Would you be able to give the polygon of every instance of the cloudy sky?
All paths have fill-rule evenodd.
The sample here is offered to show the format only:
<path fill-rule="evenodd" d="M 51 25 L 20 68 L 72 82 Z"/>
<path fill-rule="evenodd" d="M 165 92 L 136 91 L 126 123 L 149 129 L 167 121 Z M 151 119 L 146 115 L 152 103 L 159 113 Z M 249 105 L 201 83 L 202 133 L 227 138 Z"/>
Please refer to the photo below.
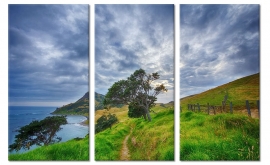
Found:
<path fill-rule="evenodd" d="M 25 105 L 58 106 L 72 102 L 74 102 L 84 95 L 88 91 L 89 55 L 89 5 L 8 5 L 9 15 L 8 21 L 9 49 L 8 59 L 9 63 L 9 105 Z"/>
<path fill-rule="evenodd" d="M 258 73 L 260 69 L 259 64 L 260 59 L 259 54 L 259 17 L 260 13 L 259 5 L 180 5 L 180 98 L 193 94 L 196 94 L 234 80 L 238 78 L 253 74 Z"/>
<path fill-rule="evenodd" d="M 158 102 L 166 103 L 174 100 L 174 5 L 95 5 L 95 92 L 102 94 L 106 94 L 108 90 L 115 82 L 128 77 L 136 70 L 142 68 L 148 73 L 158 72 L 160 74 L 160 78 L 156 83 L 164 83 L 168 89 L 168 92 L 158 96 Z"/>

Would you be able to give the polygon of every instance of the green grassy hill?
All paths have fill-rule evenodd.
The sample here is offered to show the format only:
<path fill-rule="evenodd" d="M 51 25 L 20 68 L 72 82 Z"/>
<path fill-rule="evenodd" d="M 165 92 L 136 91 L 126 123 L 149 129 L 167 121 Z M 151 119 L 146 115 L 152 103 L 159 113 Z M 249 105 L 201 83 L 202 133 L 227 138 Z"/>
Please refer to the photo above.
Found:
<path fill-rule="evenodd" d="M 95 92 L 95 110 L 100 110 L 104 109 L 104 107 L 102 103 L 104 99 L 104 95 L 100 94 Z"/>
<path fill-rule="evenodd" d="M 217 87 L 206 91 L 199 94 L 194 95 L 183 98 L 180 99 L 180 105 L 183 110 L 186 110 L 188 104 L 195 104 L 199 103 L 201 105 L 207 105 L 208 102 L 211 105 L 222 105 L 222 101 L 224 100 L 225 95 L 227 95 L 228 96 L 227 101 L 227 106 L 230 101 L 231 101 L 233 105 L 233 109 L 236 110 L 244 109 L 245 107 L 245 100 L 249 100 L 251 108 L 256 108 L 256 100 L 260 99 L 259 89 L 260 91 L 260 74 L 258 73 L 245 77 L 241 78 L 223 85 Z"/>
<path fill-rule="evenodd" d="M 260 123 L 258 118 L 247 117 L 247 112 L 238 114 L 240 110 L 245 109 L 245 99 L 250 101 L 251 108 L 256 109 L 256 100 L 259 100 L 260 80 L 260 73 L 248 76 L 247 76 L 201 93 L 180 99 L 180 103 L 182 112 L 180 114 L 180 160 L 190 160 L 194 161 L 201 160 L 260 160 Z M 209 115 L 201 110 L 201 112 L 196 112 L 188 111 L 187 104 L 196 104 L 205 105 L 208 103 L 211 105 L 221 105 L 225 95 L 228 95 L 227 104 L 228 108 L 228 102 L 232 102 L 234 111 L 233 114 L 227 113 L 222 113 L 215 115 Z"/>
<path fill-rule="evenodd" d="M 81 115 L 90 116 L 88 115 L 89 113 L 89 92 L 86 92 L 84 96 L 74 103 L 72 103 L 68 104 L 56 109 L 52 114 L 59 114 L 70 115 L 68 114 L 72 115 L 76 114 L 77 115 Z"/>
<path fill-rule="evenodd" d="M 124 106 L 120 108 L 112 107 L 109 111 L 103 110 L 97 110 L 95 116 L 96 120 L 103 114 L 110 113 L 115 114 L 120 122 L 114 125 L 113 125 L 111 129 L 107 129 L 95 135 L 95 160 L 121 160 L 121 152 L 123 144 L 124 139 L 129 135 L 129 137 L 127 141 L 127 145 L 129 149 L 130 160 L 174 160 L 174 111 L 173 102 L 168 104 L 158 104 L 151 110 L 155 111 L 151 113 L 152 121 L 150 122 L 146 121 L 142 118 L 128 118 L 128 107 Z"/>
<path fill-rule="evenodd" d="M 260 130 L 259 119 L 252 118 L 242 115 L 225 113 L 216 115 L 208 115 L 204 113 L 195 113 L 190 111 L 188 112 L 182 112 L 180 116 L 180 159 L 183 160 L 249 160 L 260 160 Z"/>
<path fill-rule="evenodd" d="M 89 137 L 88 134 L 85 138 L 81 139 L 73 139 L 66 142 L 58 143 L 47 146 L 43 146 L 25 153 L 17 154 L 13 154 L 9 155 L 9 160 L 13 160 L 20 161 L 24 160 L 27 161 L 32 160 L 30 161 L 41 160 L 59 160 L 66 161 L 71 160 L 69 161 L 82 160 L 89 160 Z"/>

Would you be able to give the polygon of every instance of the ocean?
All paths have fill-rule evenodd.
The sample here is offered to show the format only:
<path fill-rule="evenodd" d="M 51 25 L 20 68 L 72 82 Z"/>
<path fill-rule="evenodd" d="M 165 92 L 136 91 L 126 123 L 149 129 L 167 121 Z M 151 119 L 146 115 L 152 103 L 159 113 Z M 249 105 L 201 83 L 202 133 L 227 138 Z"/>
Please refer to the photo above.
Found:
<path fill-rule="evenodd" d="M 43 107 L 21 106 L 9 106 L 8 122 L 8 146 L 9 145 L 13 143 L 15 140 L 15 135 L 17 134 L 16 130 L 20 129 L 19 128 L 28 124 L 32 121 L 35 120 L 41 120 L 48 116 L 52 116 L 50 113 L 54 111 L 57 107 Z M 89 128 L 90 127 L 79 124 L 85 120 L 86 120 L 86 117 L 77 115 L 69 115 L 68 114 L 67 119 L 68 124 L 64 125 L 61 126 L 62 129 L 58 132 L 56 133 L 58 137 L 62 137 L 61 143 L 62 142 L 64 142 L 74 138 L 78 137 L 82 138 L 89 133 Z M 30 150 L 27 150 L 21 149 L 18 153 L 26 152 Z M 34 146 L 29 149 L 31 150 L 35 148 L 37 147 L 35 146 Z M 17 153 L 14 151 L 10 153 Z"/>

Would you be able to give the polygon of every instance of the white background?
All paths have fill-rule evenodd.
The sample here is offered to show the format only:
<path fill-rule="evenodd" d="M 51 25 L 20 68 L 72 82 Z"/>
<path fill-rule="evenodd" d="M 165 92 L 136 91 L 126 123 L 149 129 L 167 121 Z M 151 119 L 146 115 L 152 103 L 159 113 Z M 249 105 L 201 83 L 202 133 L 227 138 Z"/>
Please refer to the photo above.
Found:
<path fill-rule="evenodd" d="M 269 123 L 270 119 L 269 117 L 270 106 L 267 105 L 270 93 L 269 89 L 270 77 L 269 69 L 270 69 L 269 50 L 270 44 L 269 40 L 270 36 L 270 1 L 266 0 L 265 1 L 261 0 L 157 0 L 153 1 L 139 0 L 45 0 L 36 1 L 32 0 L 1 0 L 0 5 L 0 119 L 1 124 L 0 129 L 0 164 L 4 164 L 63 164 L 112 164 L 127 163 L 132 164 L 136 163 L 151 164 L 196 164 L 200 163 L 205 164 L 223 164 L 221 163 L 238 164 L 249 163 L 256 164 L 260 163 L 265 164 L 270 164 L 270 127 Z M 8 159 L 8 4 L 90 4 L 90 76 L 90 116 L 91 121 L 90 130 L 90 161 L 78 162 L 54 162 L 50 161 L 29 162 L 9 162 Z M 261 160 L 258 162 L 241 162 L 237 161 L 223 162 L 218 161 L 212 162 L 207 161 L 201 162 L 179 162 L 179 110 L 179 84 L 179 41 L 180 43 L 179 34 L 179 4 L 260 4 L 260 14 L 261 12 L 260 21 L 261 25 L 260 30 L 260 34 L 261 38 L 260 43 L 261 49 L 260 60 L 261 72 L 260 70 L 261 80 L 261 99 L 261 126 Z M 141 162 L 121 162 L 117 161 L 113 162 L 96 162 L 94 159 L 94 102 L 94 25 L 94 4 L 175 4 L 175 103 L 176 107 L 175 116 L 175 161 L 167 162 L 149 162 L 145 161 Z"/>

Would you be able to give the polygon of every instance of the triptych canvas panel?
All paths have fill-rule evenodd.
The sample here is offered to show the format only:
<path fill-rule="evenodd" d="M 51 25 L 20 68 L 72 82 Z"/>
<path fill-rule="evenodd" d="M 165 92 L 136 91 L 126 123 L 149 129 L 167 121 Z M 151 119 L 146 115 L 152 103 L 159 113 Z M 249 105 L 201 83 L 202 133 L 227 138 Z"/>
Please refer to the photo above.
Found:
<path fill-rule="evenodd" d="M 16 5 L 8 5 L 8 143 L 8 161 L 31 160 L 90 161 L 90 145 L 94 147 L 94 156 L 91 160 L 100 161 L 189 161 L 260 160 L 260 5 L 216 5 L 212 4 L 204 5 L 179 5 L 180 13 L 175 13 L 175 4 L 128 5 L 96 5 L 91 8 L 94 12 L 94 20 L 89 20 L 90 5 Z M 90 80 L 89 63 L 90 56 L 94 56 L 94 80 Z M 89 34 L 90 22 L 94 24 L 94 34 Z M 179 16 L 180 27 L 175 24 L 175 14 Z M 180 121 L 180 130 L 175 129 L 175 120 Z M 175 27 L 179 28 L 180 36 L 175 36 Z M 180 105 L 175 105 L 175 98 L 180 98 Z M 175 67 L 175 56 L 181 58 Z M 94 144 L 90 144 L 90 136 L 94 137 Z M 180 45 L 175 45 L 175 39 L 180 40 Z M 90 131 L 89 125 L 94 125 L 94 131 Z M 175 77 L 180 77 L 180 82 L 175 82 Z M 94 90 L 88 86 L 94 82 Z M 174 153 L 177 146 L 181 152 Z M 175 49 L 180 50 L 180 54 L 175 54 Z M 180 71 L 179 75 L 174 74 L 176 69 Z M 180 87 L 180 91 L 175 91 L 175 86 Z M 94 50 L 94 54 L 90 54 L 90 48 Z M 175 131 L 179 132 L 179 137 L 175 136 Z M 95 43 L 89 42 L 92 36 Z M 180 143 L 176 143 L 175 138 L 179 139 Z M 92 92 L 95 98 L 90 98 Z M 91 117 L 92 110 L 95 115 Z M 175 116 L 176 112 L 181 116 Z"/>

